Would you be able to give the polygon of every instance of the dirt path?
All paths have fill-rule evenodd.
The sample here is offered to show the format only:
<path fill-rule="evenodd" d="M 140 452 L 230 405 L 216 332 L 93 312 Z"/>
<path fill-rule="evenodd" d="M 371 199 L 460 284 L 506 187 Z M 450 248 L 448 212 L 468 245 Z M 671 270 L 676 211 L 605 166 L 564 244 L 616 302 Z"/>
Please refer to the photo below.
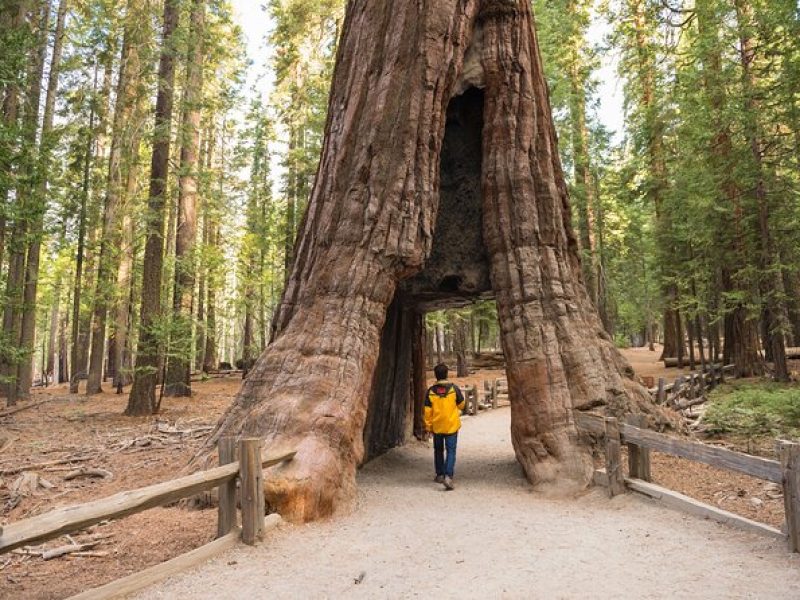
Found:
<path fill-rule="evenodd" d="M 170 598 L 401 598 L 424 597 L 469 598 L 800 598 L 800 557 L 788 555 L 783 544 L 662 508 L 630 494 L 609 500 L 598 490 L 579 498 L 555 499 L 531 490 L 522 477 L 510 445 L 508 408 L 464 420 L 456 472 L 457 490 L 448 493 L 432 482 L 431 450 L 422 443 L 394 450 L 367 465 L 360 473 L 357 511 L 327 522 L 301 526 L 284 525 L 257 548 L 239 548 L 139 596 L 143 600 Z"/>

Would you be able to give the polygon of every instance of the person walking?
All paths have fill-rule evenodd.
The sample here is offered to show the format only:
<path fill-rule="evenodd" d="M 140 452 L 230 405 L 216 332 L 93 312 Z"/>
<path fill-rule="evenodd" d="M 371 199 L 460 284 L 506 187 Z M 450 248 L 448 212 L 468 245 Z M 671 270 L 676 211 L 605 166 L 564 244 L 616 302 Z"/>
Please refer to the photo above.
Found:
<path fill-rule="evenodd" d="M 448 367 L 444 364 L 439 364 L 434 367 L 434 372 L 437 382 L 427 390 L 424 406 L 424 417 L 426 430 L 433 433 L 434 451 L 435 481 L 444 485 L 447 490 L 454 490 L 453 482 L 458 434 L 461 425 L 460 418 L 460 413 L 464 409 L 465 401 L 462 391 L 454 384 L 448 381 Z"/>

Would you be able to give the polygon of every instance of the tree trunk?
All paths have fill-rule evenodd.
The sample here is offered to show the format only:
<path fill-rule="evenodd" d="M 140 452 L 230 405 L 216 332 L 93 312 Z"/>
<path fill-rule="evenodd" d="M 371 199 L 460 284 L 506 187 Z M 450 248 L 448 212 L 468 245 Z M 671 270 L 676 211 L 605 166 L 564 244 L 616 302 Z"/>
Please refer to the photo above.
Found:
<path fill-rule="evenodd" d="M 131 416 L 154 414 L 157 410 L 155 390 L 162 343 L 157 330 L 161 313 L 161 295 L 164 245 L 163 235 L 164 209 L 169 166 L 170 138 L 174 96 L 176 31 L 180 12 L 180 0 L 166 0 L 164 6 L 162 49 L 160 58 L 158 92 L 155 114 L 155 130 L 152 155 L 149 197 L 147 211 L 147 236 L 145 248 L 139 340 L 133 384 L 131 389 L 125 414 Z"/>
<path fill-rule="evenodd" d="M 86 246 L 87 212 L 90 190 L 92 161 L 93 157 L 95 115 L 94 104 L 92 102 L 89 119 L 89 127 L 83 159 L 82 185 L 80 197 L 80 206 L 78 220 L 78 233 L 73 290 L 71 334 L 71 343 L 69 392 L 73 394 L 78 393 L 80 376 L 86 370 L 86 354 L 85 349 L 88 344 L 88 338 L 82 335 L 82 298 L 84 278 L 84 262 Z M 95 70 L 94 92 L 97 88 L 97 71 Z"/>
<path fill-rule="evenodd" d="M 205 341 L 203 371 L 207 373 L 216 369 L 218 365 L 217 348 L 217 340 L 216 333 L 217 329 L 216 318 L 216 293 L 218 277 L 216 261 L 212 260 L 207 276 L 208 282 L 208 286 L 207 309 L 205 327 Z M 212 219 L 209 230 L 209 254 L 216 253 L 218 244 L 219 234 L 219 225 Z"/>
<path fill-rule="evenodd" d="M 36 2 L 31 19 L 36 19 L 36 43 L 31 45 L 30 63 L 27 75 L 27 90 L 22 111 L 20 148 L 16 157 L 19 162 L 17 166 L 16 206 L 10 246 L 3 330 L 10 352 L 3 360 L 2 374 L 6 379 L 6 396 L 9 407 L 15 405 L 22 391 L 25 397 L 29 393 L 33 354 L 33 327 L 35 323 L 26 307 L 32 292 L 35 305 L 36 281 L 29 278 L 29 268 L 27 260 L 36 251 L 34 267 L 38 270 L 38 255 L 39 245 L 36 241 L 42 226 L 37 227 L 39 210 L 37 194 L 39 187 L 37 182 L 41 172 L 36 157 L 36 144 L 39 125 L 41 95 L 50 21 L 50 0 Z M 20 379 L 21 374 L 26 381 Z"/>
<path fill-rule="evenodd" d="M 146 14 L 136 7 L 137 2 L 130 0 L 128 4 L 112 131 L 108 169 L 97 277 L 95 286 L 90 358 L 86 389 L 86 395 L 101 393 L 108 311 L 114 308 L 118 288 L 114 285 L 119 268 L 121 241 L 121 217 L 126 207 L 126 175 L 138 151 L 139 125 L 134 118 L 138 101 L 140 69 L 139 48 L 147 40 Z"/>
<path fill-rule="evenodd" d="M 173 302 L 173 324 L 170 346 L 172 352 L 168 359 L 164 392 L 165 396 L 182 397 L 191 396 L 190 374 L 191 370 L 193 305 L 196 263 L 197 198 L 199 167 L 199 151 L 203 80 L 205 0 L 194 0 L 192 4 L 189 43 L 184 91 L 181 133 L 181 167 L 179 181 L 178 214 L 175 253 L 175 284 Z"/>
<path fill-rule="evenodd" d="M 698 31 L 702 45 L 703 82 L 710 109 L 718 128 L 713 138 L 709 140 L 711 151 L 711 167 L 719 183 L 720 201 L 730 208 L 718 230 L 731 237 L 720 241 L 720 245 L 728 247 L 732 264 L 742 268 L 748 264 L 744 218 L 741 202 L 741 192 L 734 178 L 736 157 L 731 138 L 730 125 L 725 118 L 728 103 L 726 90 L 722 80 L 722 59 L 719 48 L 718 17 L 711 3 L 699 3 L 696 8 Z M 724 338 L 723 363 L 734 361 L 737 376 L 749 376 L 762 373 L 763 367 L 758 352 L 758 338 L 754 333 L 756 322 L 747 312 L 744 302 L 740 299 L 731 307 L 726 307 L 724 322 Z M 750 290 L 739 277 L 734 277 L 727 266 L 723 266 L 720 275 L 720 283 L 723 292 L 733 292 L 734 296 L 739 298 L 750 294 Z"/>
<path fill-rule="evenodd" d="M 755 180 L 753 191 L 757 214 L 757 231 L 760 248 L 758 264 L 762 278 L 760 285 L 763 298 L 763 324 L 766 334 L 765 349 L 774 365 L 774 379 L 788 383 L 789 377 L 783 334 L 784 326 L 780 315 L 785 311 L 781 308 L 780 291 L 780 280 L 781 275 L 770 225 L 770 204 L 763 157 L 764 151 L 760 120 L 760 107 L 757 95 L 756 76 L 752 67 L 756 51 L 755 43 L 751 36 L 750 31 L 754 25 L 752 21 L 752 8 L 748 0 L 735 0 L 738 26 L 743 89 L 746 109 L 745 114 L 745 129 L 744 133 L 751 151 Z"/>
<path fill-rule="evenodd" d="M 297 449 L 296 458 L 264 477 L 268 504 L 289 518 L 303 521 L 324 516 L 354 496 L 355 470 L 366 454 L 363 434 L 374 383 L 388 376 L 375 366 L 393 363 L 380 348 L 395 348 L 404 341 L 393 326 L 396 300 L 407 311 L 436 297 L 454 302 L 490 292 L 497 298 L 512 404 L 512 438 L 517 456 L 531 482 L 573 481 L 578 488 L 588 485 L 593 469 L 589 451 L 580 442 L 571 411 L 604 405 L 613 412 L 652 408 L 649 398 L 605 333 L 581 279 L 577 243 L 571 228 L 569 206 L 528 2 L 520 0 L 414 2 L 355 0 L 349 4 L 337 60 L 321 164 L 298 240 L 292 273 L 276 316 L 274 340 L 261 356 L 197 461 L 208 456 L 220 434 L 237 433 L 263 436 L 271 447 Z M 461 180 L 480 176 L 482 186 L 469 186 L 462 210 L 437 215 L 450 200 L 440 200 L 440 170 L 460 158 L 473 161 L 476 141 L 478 171 L 470 167 Z M 471 255 L 477 270 L 458 265 L 461 248 L 447 243 L 440 249 L 452 270 L 435 276 L 435 284 L 422 289 L 442 265 L 425 263 L 453 226 L 468 220 L 481 251 Z M 449 161 L 441 155 L 447 128 L 465 127 L 467 147 L 451 147 Z"/>

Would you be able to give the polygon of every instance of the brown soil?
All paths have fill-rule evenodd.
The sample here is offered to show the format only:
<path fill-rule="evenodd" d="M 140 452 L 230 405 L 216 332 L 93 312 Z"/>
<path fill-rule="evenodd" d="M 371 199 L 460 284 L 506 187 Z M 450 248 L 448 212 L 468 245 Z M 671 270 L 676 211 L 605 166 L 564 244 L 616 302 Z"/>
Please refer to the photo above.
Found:
<path fill-rule="evenodd" d="M 0 448 L 8 441 L 0 455 L 0 523 L 4 524 L 46 512 L 56 507 L 71 505 L 174 478 L 186 464 L 194 449 L 238 390 L 240 381 L 234 377 L 196 384 L 192 399 L 164 399 L 161 414 L 150 418 L 129 418 L 122 416 L 128 395 L 103 394 L 89 398 L 68 394 L 65 386 L 34 390 L 33 402 L 48 398 L 53 400 L 0 420 Z M 99 525 L 72 537 L 77 542 L 87 540 L 90 533 L 110 536 L 91 549 L 107 556 L 78 558 L 67 556 L 44 562 L 41 557 L 12 554 L 0 557 L 0 598 L 63 598 L 143 569 L 188 551 L 213 539 L 216 526 L 216 512 L 212 510 L 192 511 L 171 507 L 151 510 L 117 521 Z M 53 486 L 51 490 L 40 486 L 21 495 L 11 491 L 20 474 L 7 472 L 28 465 L 86 457 L 89 459 L 42 467 L 34 471 Z M 100 468 L 114 473 L 112 479 L 80 478 L 64 481 L 67 471 L 81 467 Z M 48 549 L 69 543 L 66 536 L 43 544 Z M 168 433 L 172 428 L 190 433 Z"/>
<path fill-rule="evenodd" d="M 35 391 L 33 401 L 52 398 L 48 403 L 0 419 L 0 525 L 45 512 L 55 507 L 70 505 L 176 477 L 206 433 L 237 392 L 241 381 L 233 377 L 194 384 L 195 395 L 190 399 L 164 399 L 160 416 L 134 419 L 122 416 L 127 397 L 108 393 L 89 398 L 68 394 L 63 385 Z M 92 549 L 106 556 L 78 558 L 66 556 L 45 562 L 38 556 L 13 554 L 0 556 L 0 597 L 60 599 L 129 574 L 181 554 L 214 538 L 217 514 L 214 510 L 193 511 L 172 507 L 150 510 L 119 521 L 102 524 L 72 537 L 77 541 L 86 540 L 90 534 L 111 534 Z M 779 527 L 783 522 L 782 499 L 764 482 L 654 453 L 653 470 L 655 482 L 733 512 Z M 77 457 L 89 457 L 81 461 L 41 467 L 34 471 L 53 486 L 50 490 L 40 487 L 22 495 L 11 492 L 21 474 L 7 472 L 24 466 Z M 624 352 L 639 373 L 663 376 L 671 381 L 678 369 L 665 369 L 657 362 L 658 352 L 637 349 Z M 112 471 L 113 479 L 64 479 L 68 468 L 91 467 Z M 466 379 L 453 378 L 459 385 L 477 384 L 482 391 L 483 381 L 504 376 L 502 370 L 479 370 Z M 43 544 L 50 549 L 69 541 L 64 537 Z"/>
<path fill-rule="evenodd" d="M 681 374 L 687 374 L 691 371 L 687 368 L 681 369 L 664 367 L 664 363 L 658 360 L 661 355 L 662 349 L 662 345 L 656 344 L 654 351 L 650 351 L 647 347 L 622 349 L 621 352 L 626 359 L 630 362 L 636 374 L 640 377 L 652 377 L 656 379 L 663 377 L 667 382 L 671 382 Z"/>

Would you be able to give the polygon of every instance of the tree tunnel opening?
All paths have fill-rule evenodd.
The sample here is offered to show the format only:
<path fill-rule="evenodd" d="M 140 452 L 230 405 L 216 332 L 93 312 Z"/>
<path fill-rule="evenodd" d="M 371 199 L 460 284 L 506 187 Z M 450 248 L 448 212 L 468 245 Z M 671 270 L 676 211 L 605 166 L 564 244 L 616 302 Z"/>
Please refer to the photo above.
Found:
<path fill-rule="evenodd" d="M 476 300 L 493 298 L 487 250 L 483 238 L 483 215 L 481 185 L 484 92 L 473 87 L 450 100 L 447 108 L 445 129 L 440 158 L 439 203 L 430 254 L 421 271 L 401 282 L 388 311 L 382 334 L 379 356 L 375 369 L 364 430 L 365 462 L 423 432 L 422 407 L 428 372 L 424 320 L 425 312 L 463 306 Z"/>

